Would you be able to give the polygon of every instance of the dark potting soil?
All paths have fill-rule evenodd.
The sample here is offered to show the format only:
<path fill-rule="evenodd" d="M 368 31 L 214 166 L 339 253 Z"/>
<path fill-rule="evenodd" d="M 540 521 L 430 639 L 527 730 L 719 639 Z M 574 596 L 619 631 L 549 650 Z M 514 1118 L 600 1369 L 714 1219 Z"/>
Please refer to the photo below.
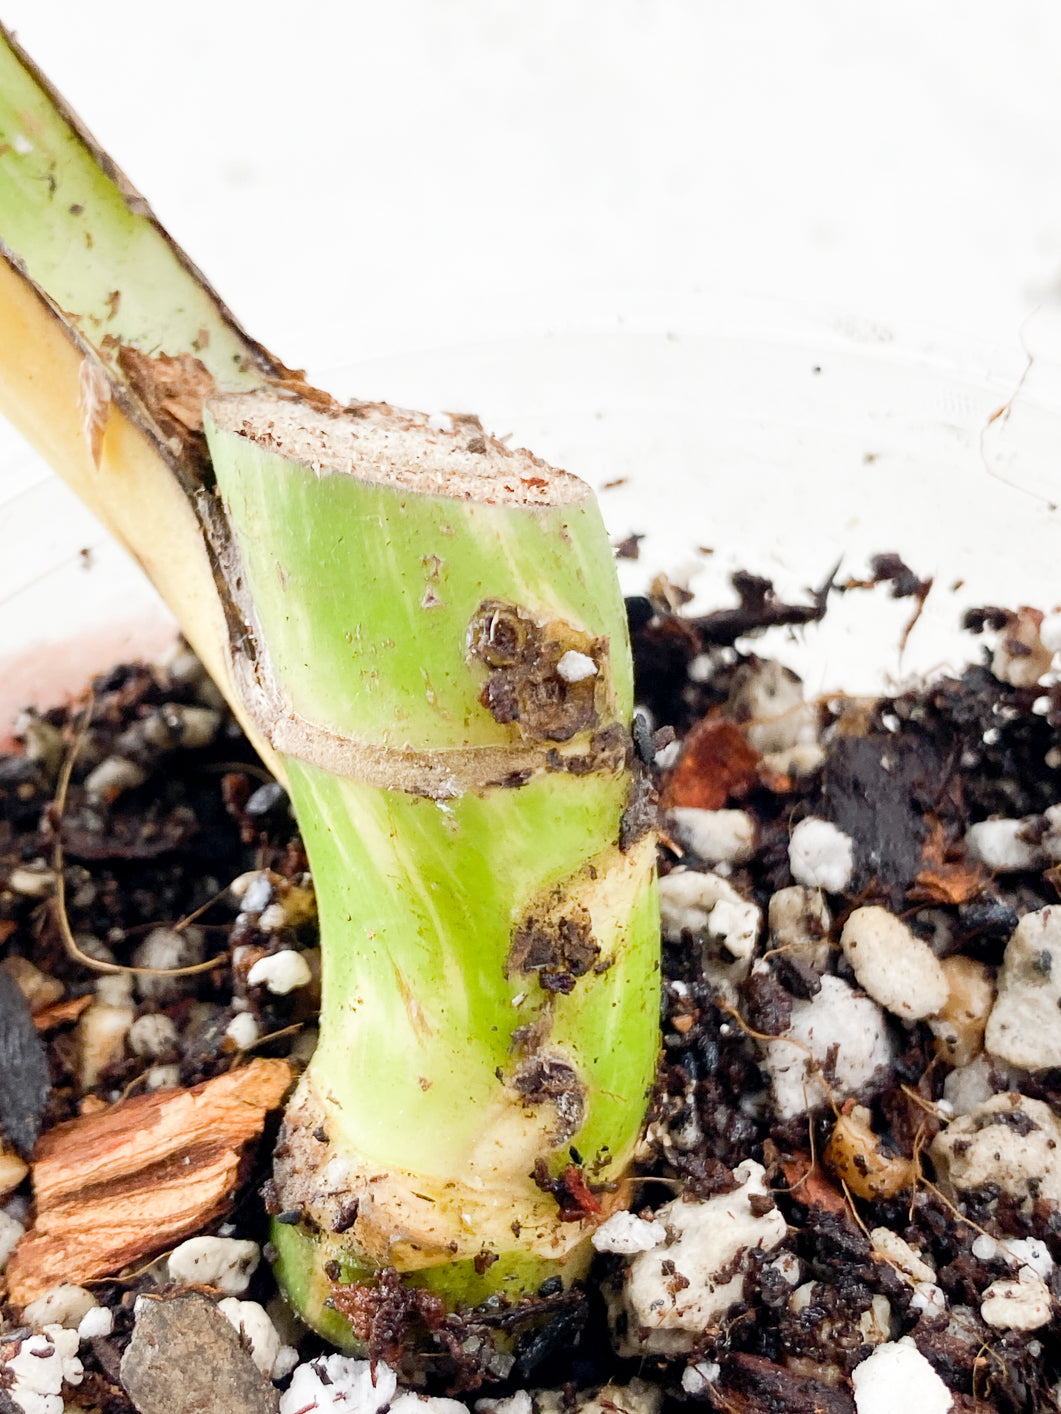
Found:
<path fill-rule="evenodd" d="M 875 986 L 842 936 L 859 909 L 884 909 L 940 962 L 965 957 L 990 994 L 1019 920 L 1058 904 L 1061 855 L 1051 835 L 1061 761 L 1061 686 L 1021 685 L 1020 661 L 1039 620 L 988 609 L 969 626 L 993 637 L 966 672 L 884 699 L 803 701 L 796 677 L 749 650 L 760 630 L 821 618 L 834 577 L 805 605 L 784 605 L 767 581 L 743 575 L 739 608 L 692 618 L 658 597 L 629 603 L 641 715 L 634 739 L 661 808 L 660 870 L 666 896 L 661 1067 L 633 1208 L 646 1222 L 680 1193 L 705 1204 L 740 1188 L 739 1166 L 761 1164 L 766 1192 L 748 1199 L 753 1216 L 780 1210 L 785 1237 L 769 1249 L 728 1257 L 706 1286 L 744 1277 L 725 1313 L 665 1350 L 638 1331 L 625 1295 L 632 1253 L 602 1252 L 584 1293 L 545 1291 L 517 1343 L 509 1379 L 465 1398 L 547 1388 L 572 1410 L 600 1385 L 645 1380 L 667 1400 L 744 1413 L 856 1410 L 851 1375 L 880 1347 L 910 1338 L 962 1411 L 1051 1410 L 1061 1369 L 1059 1169 L 965 1187 L 937 1169 L 933 1140 L 992 1094 L 1023 1096 L 1061 1117 L 1061 1069 L 985 1054 L 983 1004 L 959 1018 L 957 1041 L 938 1017 L 911 1016 Z M 0 758 L 0 1164 L 28 1157 L 55 1127 L 130 1096 L 201 1085 L 254 1058 L 305 1060 L 314 1017 L 317 971 L 307 865 L 284 792 L 266 773 L 193 659 L 185 653 L 168 668 L 123 665 L 95 681 L 90 698 L 25 721 L 22 747 Z M 176 1291 L 150 1251 L 91 1287 L 113 1329 L 80 1340 L 81 1383 L 64 1386 L 65 1406 L 122 1414 L 162 1397 L 140 1355 L 123 1368 L 138 1295 Z M 840 1042 L 806 1070 L 805 1103 L 783 1102 L 770 1048 L 824 992 L 870 993 L 888 1061 L 846 1087 Z M 267 1245 L 264 1187 L 274 1130 L 242 1152 L 235 1201 L 202 1229 Z M 74 944 L 97 960 L 158 968 L 211 964 L 193 975 L 110 981 L 72 957 L 56 906 L 58 864 Z M 840 883 L 792 855 L 794 832 L 803 821 L 825 822 L 851 867 Z M 752 931 L 743 947 L 731 924 L 698 922 L 667 877 L 700 875 Z M 30 1335 L 20 1308 L 4 1305 L 0 1330 L 0 1408 L 24 1408 L 10 1362 Z M 1029 1281 L 1006 1250 L 1013 1241 L 1046 1298 L 1045 1316 L 1014 1297 L 1001 1317 L 984 1300 L 993 1283 Z M 291 950 L 309 961 L 308 977 L 285 994 L 249 980 L 256 963 Z M 993 816 L 1017 822 L 1015 853 L 1000 862 L 968 830 Z M 33 1230 L 35 1193 L 19 1172 L 1 1201 L 4 1222 Z M 920 604 L 929 588 L 894 557 L 882 557 L 873 575 Z M 801 887 L 817 899 L 794 942 L 774 915 Z M 276 1292 L 264 1261 L 239 1298 L 268 1305 Z M 706 1278 L 676 1260 L 662 1265 L 674 1294 Z M 478 1376 L 473 1355 L 448 1376 L 450 1388 L 471 1390 Z M 303 1362 L 324 1351 L 317 1337 L 285 1329 Z M 1010 1133 L 1037 1128 L 1019 1100 L 1003 1122 Z M 276 1400 L 264 1377 L 246 1407 Z M 745 831 L 738 845 L 716 845 L 721 827 Z M 578 1206 L 577 1172 L 556 1198 Z M 76 747 L 68 789 L 59 809 L 64 764 Z"/>

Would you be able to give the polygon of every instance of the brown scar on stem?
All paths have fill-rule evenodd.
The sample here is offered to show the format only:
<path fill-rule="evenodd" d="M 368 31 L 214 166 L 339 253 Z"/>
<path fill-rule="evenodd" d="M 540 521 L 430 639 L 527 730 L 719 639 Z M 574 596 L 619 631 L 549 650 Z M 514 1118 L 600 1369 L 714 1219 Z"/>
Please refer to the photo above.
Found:
<path fill-rule="evenodd" d="M 532 915 L 521 921 L 514 931 L 506 966 L 507 975 L 535 975 L 544 991 L 568 994 L 573 990 L 577 980 L 594 969 L 600 958 L 600 945 L 593 936 L 589 911 L 582 904 L 574 903 L 558 918 L 543 918 Z"/>
<path fill-rule="evenodd" d="M 553 1147 L 559 1147 L 568 1142 L 578 1131 L 584 1122 L 586 1107 L 586 1086 L 571 1063 L 562 1054 L 546 1052 L 528 1057 L 516 1071 L 512 1079 L 512 1086 L 526 1104 L 536 1106 L 549 1103 L 557 1115 L 557 1125 L 550 1137 Z"/>
<path fill-rule="evenodd" d="M 596 728 L 606 707 L 608 639 L 590 635 L 559 619 L 540 624 L 525 608 L 500 600 L 484 600 L 470 622 L 468 633 L 468 656 L 486 666 L 489 674 L 480 694 L 480 704 L 501 724 L 514 724 L 526 741 L 566 741 L 578 734 Z M 566 681 L 557 670 L 561 659 L 571 650 L 591 659 L 597 672 L 577 682 Z"/>

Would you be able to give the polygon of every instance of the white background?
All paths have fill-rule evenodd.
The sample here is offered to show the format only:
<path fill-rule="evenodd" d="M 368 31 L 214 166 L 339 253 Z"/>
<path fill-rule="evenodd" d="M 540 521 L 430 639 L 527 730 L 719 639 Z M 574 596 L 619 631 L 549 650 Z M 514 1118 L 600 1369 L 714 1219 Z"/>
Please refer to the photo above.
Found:
<path fill-rule="evenodd" d="M 1017 386 L 1030 349 L 1042 401 L 1061 403 L 1051 362 L 1061 351 L 1061 7 L 1024 0 L 889 0 L 889 4 L 772 0 L 406 0 L 287 3 L 0 0 L 0 13 L 256 337 L 338 394 L 465 406 L 600 485 L 617 466 L 632 482 L 603 506 L 615 534 L 660 526 L 660 466 L 628 466 L 624 405 L 641 438 L 646 420 L 674 420 L 667 388 L 680 385 L 697 416 L 682 416 L 675 465 L 700 496 L 635 574 L 665 561 L 689 571 L 688 545 L 710 544 L 718 573 L 739 562 L 808 583 L 827 567 L 814 527 L 830 551 L 860 514 L 812 479 L 814 456 L 785 463 L 783 440 L 741 469 L 725 421 L 734 402 L 731 349 L 766 421 L 774 415 L 774 369 L 755 387 L 757 339 L 803 342 L 806 367 L 821 354 L 925 358 L 989 389 L 966 408 L 965 451 Z M 0 499 L 18 547 L 0 561 L 0 650 L 49 637 L 72 583 L 82 621 L 138 610 L 133 572 L 50 483 L 8 429 L 0 429 Z M 1032 431 L 1037 466 L 1017 469 L 1021 492 L 1001 551 L 994 508 L 962 533 L 963 554 L 1017 560 L 1016 597 L 1025 562 L 1056 560 L 1050 493 L 1060 439 L 1050 421 Z M 882 498 L 877 549 L 907 551 L 931 520 L 928 544 L 949 534 L 936 509 L 888 518 Z M 712 479 L 712 428 L 727 448 L 727 476 Z M 731 513 L 729 485 L 751 481 L 754 503 Z M 781 555 L 775 501 L 800 544 Z M 956 518 L 978 497 L 967 486 L 949 502 Z M 95 570 L 77 567 L 77 548 L 95 546 Z M 657 365 L 666 338 L 679 347 L 665 370 Z M 775 399 L 786 426 L 791 396 Z"/>

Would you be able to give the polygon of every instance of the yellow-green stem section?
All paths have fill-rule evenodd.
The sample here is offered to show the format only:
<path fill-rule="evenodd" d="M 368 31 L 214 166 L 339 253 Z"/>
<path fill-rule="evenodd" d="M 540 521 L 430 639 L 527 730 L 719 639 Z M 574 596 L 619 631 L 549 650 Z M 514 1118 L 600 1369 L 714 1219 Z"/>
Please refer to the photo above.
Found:
<path fill-rule="evenodd" d="M 314 872 L 326 959 L 323 980 L 321 1040 L 310 1070 L 320 1090 L 342 1096 L 330 1137 L 339 1125 L 348 1141 L 376 1162 L 449 1180 L 475 1175 L 489 1184 L 502 1161 L 491 1140 L 513 1103 L 505 1087 L 519 1049 L 514 1032 L 543 1022 L 542 1045 L 570 1059 L 587 1088 L 585 1121 L 550 1164 L 567 1163 L 570 1144 L 579 1151 L 591 1172 L 606 1177 L 628 1160 L 639 1130 L 655 1066 L 658 979 L 655 970 L 658 925 L 651 859 L 642 851 L 624 857 L 616 846 L 616 828 L 624 804 L 625 778 L 543 773 L 520 788 L 495 787 L 444 802 L 359 785 L 289 759 L 287 776 Z M 585 902 L 600 951 L 599 972 L 580 977 L 569 994 L 550 995 L 533 976 L 509 973 L 506 964 L 515 928 L 554 887 Z M 507 1182 L 524 1181 L 538 1153 L 516 1155 Z"/>
<path fill-rule="evenodd" d="M 629 1162 L 642 1125 L 658 1049 L 658 917 L 651 838 L 621 838 L 632 782 L 629 756 L 599 746 L 629 726 L 633 685 L 624 613 L 607 536 L 591 494 L 534 506 L 484 490 L 483 499 L 422 490 L 298 462 L 240 432 L 222 430 L 208 414 L 206 434 L 256 620 L 255 670 L 274 709 L 306 730 L 306 749 L 285 755 L 285 767 L 316 885 L 323 959 L 321 1038 L 306 1081 L 322 1120 L 317 1136 L 332 1157 L 349 1154 L 360 1184 L 388 1174 L 408 1197 L 395 1200 L 394 1238 L 378 1231 L 379 1197 L 363 1236 L 413 1282 L 429 1282 L 459 1305 L 493 1289 L 531 1291 L 549 1270 L 580 1271 L 591 1224 L 564 1223 L 533 1177 L 581 1164 L 588 1183 L 614 1181 Z M 570 735 L 529 739 L 526 721 L 492 712 L 483 690 L 491 668 L 475 651 L 473 627 L 484 604 L 505 604 L 542 637 L 581 645 L 595 663 L 593 714 Z M 371 1265 L 353 1230 L 342 1238 L 304 1225 L 275 1235 L 291 1297 L 323 1329 L 327 1263 L 361 1274 Z M 576 935 L 593 955 L 572 968 L 525 965 L 526 953 Z M 414 774 L 387 763 L 411 752 L 443 764 L 447 790 L 422 793 Z M 336 774 L 317 749 L 321 734 L 351 746 L 342 774 Z M 497 771 L 497 754 L 528 752 L 537 751 L 532 770 Z M 481 1246 L 492 1256 L 484 1273 L 468 1263 Z M 561 674 L 544 685 L 562 697 L 570 687 Z M 372 769 L 359 776 L 360 748 L 371 748 Z M 325 1210 L 310 1190 L 306 1198 L 318 1226 Z M 464 1230 L 474 1211 L 484 1231 Z"/>

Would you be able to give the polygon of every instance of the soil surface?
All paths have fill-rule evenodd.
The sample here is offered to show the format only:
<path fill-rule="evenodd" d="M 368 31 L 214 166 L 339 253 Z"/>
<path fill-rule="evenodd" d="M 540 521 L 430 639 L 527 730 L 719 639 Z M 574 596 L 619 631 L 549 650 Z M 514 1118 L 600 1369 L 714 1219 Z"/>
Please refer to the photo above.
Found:
<path fill-rule="evenodd" d="M 1061 1118 L 1061 1017 L 1051 973 L 1061 986 L 1061 823 L 1050 814 L 1059 797 L 1061 698 L 1031 612 L 987 609 L 972 619 L 968 670 L 887 699 L 805 701 L 795 675 L 750 651 L 761 628 L 812 624 L 824 611 L 832 580 L 806 605 L 782 605 L 766 581 L 742 576 L 739 609 L 686 618 L 667 595 L 629 602 L 640 709 L 634 740 L 660 809 L 664 980 L 660 1077 L 638 1169 L 636 1240 L 603 1241 L 589 1288 L 574 1295 L 546 1290 L 500 1384 L 470 1362 L 447 1381 L 468 1404 L 535 1390 L 539 1409 L 583 1406 L 603 1384 L 637 1393 L 601 1406 L 656 1410 L 660 1399 L 743 1413 L 876 1410 L 854 1372 L 887 1347 L 940 1380 L 955 1412 L 1053 1410 L 1061 1371 L 1061 1161 L 1049 1157 L 1051 1117 Z M 0 1328 L 0 1411 L 153 1409 L 174 1379 L 131 1343 L 138 1297 L 185 1304 L 207 1328 L 212 1318 L 187 1291 L 266 1306 L 287 1356 L 246 1365 L 253 1332 L 233 1347 L 248 1408 L 274 1408 L 292 1373 L 326 1348 L 283 1314 L 270 1272 L 264 1188 L 277 1118 L 265 1100 L 256 1133 L 230 1135 L 231 1175 L 212 1198 L 177 1193 L 172 1155 L 144 1154 L 125 1173 L 64 1190 L 74 1217 L 26 1171 L 33 1159 L 60 1167 L 77 1126 L 136 1096 L 160 1125 L 172 1094 L 192 1090 L 203 1107 L 220 1101 L 209 1083 L 254 1059 L 302 1065 L 311 1049 L 319 973 L 311 878 L 285 793 L 265 772 L 191 654 L 164 667 L 122 666 L 99 678 L 81 701 L 23 721 L 22 750 L 0 757 L 0 1228 L 10 1286 Z M 99 1273 L 83 1251 L 69 1275 L 107 1315 L 25 1309 L 33 1281 L 11 1250 L 23 1231 L 62 1254 L 81 1202 L 132 1202 L 139 1202 L 140 1256 Z M 257 1243 L 267 1259 L 239 1281 L 175 1276 L 164 1254 L 198 1233 Z M 18 1361 L 43 1327 L 84 1327 L 55 1404 L 32 1404 Z M 678 1242 L 678 1221 L 707 1219 L 726 1195 L 774 1235 L 709 1244 Z M 919 604 L 929 587 L 887 556 L 876 574 Z M 640 1306 L 635 1284 L 658 1257 L 660 1298 Z M 851 1027 L 821 1004 L 839 996 L 862 1008 Z M 1006 1131 L 994 1157 L 978 1155 L 979 1135 Z M 205 1184 L 209 1163 L 200 1145 L 186 1161 Z M 78 958 L 154 970 L 99 972 Z M 735 1280 L 719 1313 L 710 1295 Z M 999 838 L 976 830 L 1001 821 Z"/>

